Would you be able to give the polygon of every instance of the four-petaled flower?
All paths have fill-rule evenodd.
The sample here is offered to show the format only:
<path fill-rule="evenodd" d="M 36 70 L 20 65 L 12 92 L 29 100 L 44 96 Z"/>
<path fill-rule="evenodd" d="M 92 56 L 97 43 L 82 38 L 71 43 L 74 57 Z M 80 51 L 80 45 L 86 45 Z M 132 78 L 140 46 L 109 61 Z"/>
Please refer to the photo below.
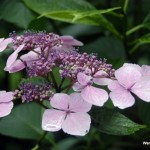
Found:
<path fill-rule="evenodd" d="M 132 106 L 135 102 L 135 98 L 130 94 L 132 93 L 134 94 L 144 101 L 149 102 L 150 102 L 150 67 L 146 66 L 144 66 L 140 67 L 139 65 L 131 64 L 124 64 L 124 66 L 115 71 L 115 76 L 117 80 L 113 80 L 108 86 L 109 89 L 111 90 L 110 97 L 114 105 L 114 106 L 118 107 L 122 109 Z"/>
<path fill-rule="evenodd" d="M 93 85 L 92 87 L 93 81 L 96 85 L 97 84 L 101 85 L 102 81 L 101 78 L 98 82 L 98 78 L 89 76 L 81 72 L 80 71 L 77 75 L 78 82 L 75 83 L 73 87 L 74 90 L 77 91 L 81 91 L 81 95 L 83 99 L 89 103 L 90 103 L 97 106 L 103 106 L 104 104 L 108 99 L 108 95 L 106 91 L 102 89 L 94 87 Z M 97 76 L 98 76 L 98 72 L 97 74 L 94 75 Z M 100 74 L 101 76 L 101 71 Z M 109 82 L 108 80 L 107 82 Z M 104 86 L 104 83 L 103 84 Z"/>
<path fill-rule="evenodd" d="M 42 122 L 42 126 L 43 130 L 54 132 L 54 131 L 58 131 L 61 129 L 65 132 L 72 135 L 77 135 L 82 136 L 88 133 L 89 132 L 91 120 L 89 115 L 87 113 L 91 108 L 91 104 L 85 102 L 82 98 L 79 93 L 74 93 L 70 95 L 69 95 L 61 93 L 59 94 L 55 94 L 52 98 L 50 104 L 51 102 L 51 106 L 55 109 L 48 109 L 44 112 Z"/>
<path fill-rule="evenodd" d="M 13 107 L 13 101 L 12 103 L 13 97 L 13 92 L 0 91 L 0 117 L 3 117 L 9 115 Z"/>

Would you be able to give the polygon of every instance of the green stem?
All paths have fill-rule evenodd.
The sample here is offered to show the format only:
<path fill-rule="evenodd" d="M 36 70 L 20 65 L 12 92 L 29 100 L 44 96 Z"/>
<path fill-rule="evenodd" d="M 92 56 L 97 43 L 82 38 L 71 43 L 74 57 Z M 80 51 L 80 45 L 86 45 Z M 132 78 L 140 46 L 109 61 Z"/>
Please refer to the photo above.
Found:
<path fill-rule="evenodd" d="M 72 84 L 72 83 L 62 88 L 61 91 L 67 90 L 71 88 Z"/>
<path fill-rule="evenodd" d="M 50 75 L 53 82 L 54 86 L 57 92 L 58 89 L 58 86 L 55 78 L 52 72 L 50 72 Z"/>
<path fill-rule="evenodd" d="M 41 106 L 46 109 L 48 109 L 50 108 L 46 106 L 41 103 L 42 102 L 37 101 L 37 103 Z"/>
<path fill-rule="evenodd" d="M 65 78 L 62 78 L 61 82 L 58 88 L 61 92 L 61 88 L 65 80 Z"/>
<path fill-rule="evenodd" d="M 39 150 L 39 148 L 41 144 L 45 138 L 48 132 L 46 130 L 41 137 L 38 142 L 34 147 L 35 148 L 30 149 L 33 150 Z M 58 148 L 56 144 L 53 140 L 49 138 L 49 140 L 48 140 L 53 146 L 54 150 L 58 150 Z"/>
<path fill-rule="evenodd" d="M 128 36 L 135 32 L 136 31 L 144 27 L 144 24 L 139 24 L 141 25 L 138 25 L 127 31 L 126 34 Z"/>
<path fill-rule="evenodd" d="M 126 15 L 127 7 L 129 2 L 130 1 L 126 0 L 125 1 L 123 9 L 123 16 L 124 14 L 123 22 L 124 20 L 123 25 L 124 23 L 123 37 L 124 37 L 123 40 L 124 45 L 127 59 L 131 62 L 134 63 L 134 61 L 129 52 L 128 40 L 127 36 L 126 32 L 127 34 L 127 13 Z"/>
<path fill-rule="evenodd" d="M 129 0 L 125 0 L 125 2 L 123 8 L 123 12 L 126 14 L 129 2 Z"/>

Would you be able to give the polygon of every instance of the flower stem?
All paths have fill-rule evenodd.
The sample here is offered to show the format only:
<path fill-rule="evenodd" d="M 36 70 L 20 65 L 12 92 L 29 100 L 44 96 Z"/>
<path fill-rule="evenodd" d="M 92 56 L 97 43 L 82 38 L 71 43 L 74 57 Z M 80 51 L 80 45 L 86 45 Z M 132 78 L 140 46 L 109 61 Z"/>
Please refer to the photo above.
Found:
<path fill-rule="evenodd" d="M 61 91 L 67 90 L 67 93 L 70 88 L 71 88 L 72 84 L 72 83 L 62 88 Z"/>
<path fill-rule="evenodd" d="M 46 109 L 48 109 L 50 108 L 46 106 L 41 103 L 42 102 L 37 101 L 37 103 L 41 106 Z"/>
<path fill-rule="evenodd" d="M 54 86 L 57 92 L 58 89 L 58 86 L 55 78 L 52 72 L 50 72 L 50 75 L 53 82 Z"/>
<path fill-rule="evenodd" d="M 58 88 L 61 92 L 61 88 L 65 80 L 65 78 L 62 78 L 61 82 Z"/>

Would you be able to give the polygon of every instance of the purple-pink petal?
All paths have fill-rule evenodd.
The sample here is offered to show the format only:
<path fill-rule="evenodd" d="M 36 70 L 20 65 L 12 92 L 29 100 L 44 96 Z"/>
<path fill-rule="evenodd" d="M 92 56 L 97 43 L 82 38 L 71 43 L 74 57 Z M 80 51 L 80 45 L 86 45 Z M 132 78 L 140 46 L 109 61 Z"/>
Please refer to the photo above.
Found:
<path fill-rule="evenodd" d="M 129 91 L 125 90 L 121 90 L 119 91 L 114 91 L 110 93 L 110 97 L 114 105 L 115 106 L 121 109 L 128 108 L 126 107 L 130 107 L 135 103 L 135 99 L 134 98 Z"/>
<path fill-rule="evenodd" d="M 51 102 L 50 103 L 52 107 L 62 110 L 68 110 L 69 100 L 70 102 L 70 96 L 66 94 L 62 93 L 58 93 L 54 94 L 55 95 L 51 98 Z"/>
<path fill-rule="evenodd" d="M 135 83 L 136 84 L 132 87 L 131 92 L 132 92 L 136 95 L 141 99 L 147 102 L 150 102 L 150 77 L 148 76 L 145 76 L 141 77 L 141 79 Z"/>
<path fill-rule="evenodd" d="M 68 114 L 66 118 L 62 124 L 62 128 L 64 132 L 72 135 L 82 136 L 86 135 L 89 131 L 91 122 L 91 120 L 90 116 L 86 113 L 72 113 Z"/>
<path fill-rule="evenodd" d="M 4 38 L 0 38 L 0 45 L 3 40 L 4 42 Z"/>
<path fill-rule="evenodd" d="M 59 131 L 62 127 L 62 123 L 64 120 L 66 113 L 63 111 L 53 109 L 49 109 L 45 111 L 43 115 L 42 122 L 42 129 L 46 131 L 52 131 L 50 132 Z"/>
<path fill-rule="evenodd" d="M 9 57 L 7 61 L 6 66 L 8 68 L 15 62 L 18 56 L 18 53 L 23 49 L 24 45 L 21 45 L 17 48 L 18 49 L 14 51 Z"/>
<path fill-rule="evenodd" d="M 82 85 L 85 86 L 91 81 L 92 77 L 84 74 L 85 73 L 79 72 L 77 75 L 78 82 Z"/>
<path fill-rule="evenodd" d="M 9 102 L 13 100 L 13 92 L 0 91 L 0 103 L 4 103 Z"/>
<path fill-rule="evenodd" d="M 113 79 L 107 78 L 107 73 L 104 71 L 99 71 L 95 73 L 93 77 L 93 82 L 98 85 L 108 85 L 112 80 Z"/>
<path fill-rule="evenodd" d="M 142 72 L 142 76 L 149 76 L 150 78 L 150 66 L 144 65 L 142 65 L 141 69 L 142 67 L 142 71 L 140 72 Z"/>
<path fill-rule="evenodd" d="M 2 117 L 6 116 L 10 114 L 13 107 L 13 102 L 9 102 L 5 103 L 0 103 L 0 117 Z"/>
<path fill-rule="evenodd" d="M 75 39 L 71 36 L 61 36 L 62 41 L 63 39 L 64 45 L 78 46 L 83 46 L 83 43 Z"/>
<path fill-rule="evenodd" d="M 74 83 L 73 87 L 72 87 L 74 91 L 80 91 L 85 87 L 82 85 L 78 82 L 77 82 L 75 83 Z"/>
<path fill-rule="evenodd" d="M 82 90 L 81 93 L 82 98 L 89 103 L 97 106 L 103 106 L 104 104 L 108 99 L 108 94 L 105 90 L 91 86 L 88 86 Z"/>
<path fill-rule="evenodd" d="M 141 72 L 135 67 L 131 65 L 131 66 L 129 65 L 125 65 L 127 66 L 124 66 L 115 71 L 115 76 L 118 81 L 122 86 L 126 88 L 127 89 L 132 87 L 130 86 L 132 86 L 139 80 L 141 76 Z"/>
<path fill-rule="evenodd" d="M 12 43 L 12 38 L 6 38 L 8 39 L 3 40 L 5 39 L 1 39 L 0 44 L 0 52 L 4 51 L 7 47 L 8 44 Z"/>
<path fill-rule="evenodd" d="M 69 110 L 75 112 L 86 112 L 90 111 L 90 110 L 92 106 L 92 105 L 88 103 L 82 98 L 80 93 L 72 93 L 70 96 L 69 106 Z"/>
<path fill-rule="evenodd" d="M 4 69 L 4 70 L 9 72 L 10 73 L 14 73 L 19 71 L 25 68 L 25 64 L 20 60 L 16 60 L 8 69 L 7 65 Z"/>
<path fill-rule="evenodd" d="M 137 64 L 128 63 L 124 63 L 123 67 L 127 66 L 132 67 L 136 69 L 141 72 L 141 67 Z"/>
<path fill-rule="evenodd" d="M 118 91 L 126 89 L 122 86 L 120 84 L 117 80 L 115 80 L 111 81 L 108 85 L 108 89 L 112 91 Z"/>

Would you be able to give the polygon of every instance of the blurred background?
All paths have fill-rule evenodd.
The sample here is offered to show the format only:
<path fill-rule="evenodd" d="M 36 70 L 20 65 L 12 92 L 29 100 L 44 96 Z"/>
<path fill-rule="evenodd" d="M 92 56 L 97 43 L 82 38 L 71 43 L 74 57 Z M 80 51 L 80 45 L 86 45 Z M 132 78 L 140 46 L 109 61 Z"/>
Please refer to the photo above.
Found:
<path fill-rule="evenodd" d="M 14 31 L 18 34 L 22 33 L 26 30 L 31 30 L 53 32 L 60 35 L 70 35 L 83 42 L 84 46 L 78 51 L 90 53 L 96 53 L 99 58 L 106 58 L 108 63 L 113 64 L 114 68 L 118 68 L 125 62 L 139 63 L 140 65 L 145 64 L 150 65 L 150 5 L 150 0 L 67 0 L 0 0 L 0 38 L 4 37 L 6 38 Z M 26 104 L 28 106 L 16 109 L 7 122 L 6 119 L 0 119 L 0 150 L 34 150 L 38 149 L 45 150 L 71 150 L 110 150 L 141 149 L 146 149 L 150 148 L 149 146 L 143 145 L 143 141 L 150 141 L 150 116 L 149 112 L 150 108 L 150 104 L 137 100 L 136 104 L 134 107 L 123 110 L 117 110 L 137 123 L 147 125 L 147 128 L 132 135 L 124 136 L 111 135 L 93 130 L 87 135 L 84 137 L 80 137 L 70 136 L 60 132 L 52 134 L 48 134 L 44 140 L 42 138 L 43 131 L 41 131 L 40 123 L 41 114 L 38 110 L 39 105 L 34 108 Z M 0 54 L 0 90 L 15 90 L 21 78 L 25 77 L 25 73 L 21 72 L 13 74 L 9 74 L 3 71 L 8 55 L 12 52 L 9 50 Z M 89 11 L 93 10 L 105 10 L 97 12 L 94 14 Z M 41 140 L 39 149 L 34 146 Z M 115 8 L 113 12 L 110 8 Z M 37 113 L 32 111 L 36 109 Z M 39 117 L 34 117 L 38 115 L 39 113 Z M 28 119 L 27 116 L 31 116 Z"/>

